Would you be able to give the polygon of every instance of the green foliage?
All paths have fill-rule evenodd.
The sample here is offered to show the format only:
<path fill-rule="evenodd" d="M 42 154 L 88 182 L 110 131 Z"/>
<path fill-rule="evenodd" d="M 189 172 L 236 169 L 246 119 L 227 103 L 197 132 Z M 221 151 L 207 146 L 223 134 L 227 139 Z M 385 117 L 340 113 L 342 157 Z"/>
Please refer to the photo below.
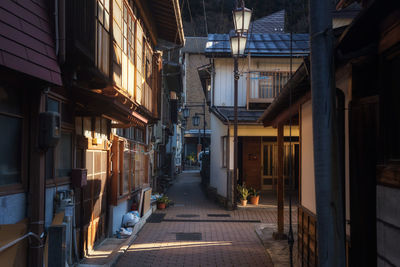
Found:
<path fill-rule="evenodd" d="M 255 196 L 255 197 L 259 195 L 260 192 L 253 188 L 249 188 L 249 195 L 251 196 Z"/>
<path fill-rule="evenodd" d="M 164 196 L 161 197 L 157 199 L 157 203 L 164 203 L 168 205 L 171 201 L 168 197 L 164 195 Z"/>
<path fill-rule="evenodd" d="M 195 157 L 196 159 L 195 154 L 191 153 L 193 154 L 191 154 L 186 157 L 187 159 L 188 160 L 193 163 L 194 161 L 195 163 Z"/>
<path fill-rule="evenodd" d="M 242 200 L 246 200 L 247 199 L 249 195 L 249 191 L 248 190 L 245 186 L 245 184 L 242 185 L 244 186 L 239 185 L 238 184 L 237 189 L 239 193 Z"/>

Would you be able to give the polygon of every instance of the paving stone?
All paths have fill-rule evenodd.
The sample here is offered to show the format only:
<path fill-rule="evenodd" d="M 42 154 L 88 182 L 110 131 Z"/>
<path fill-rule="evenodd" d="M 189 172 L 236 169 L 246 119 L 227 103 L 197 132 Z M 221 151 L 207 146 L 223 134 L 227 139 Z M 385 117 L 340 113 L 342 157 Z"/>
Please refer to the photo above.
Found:
<path fill-rule="evenodd" d="M 176 219 L 178 214 L 197 214 L 200 221 L 163 221 L 159 223 L 149 223 L 144 226 L 134 242 L 120 259 L 115 266 L 246 266 L 274 266 L 271 259 L 256 233 L 255 229 L 261 223 L 245 222 L 229 222 L 228 219 L 236 220 L 259 221 L 263 223 L 275 223 L 277 216 L 276 209 L 243 209 L 231 211 L 227 211 L 207 199 L 201 191 L 199 174 L 191 172 L 179 175 L 176 181 L 167 193 L 168 197 L 180 205 L 171 206 L 162 212 L 166 214 L 164 219 Z M 202 240 L 176 240 L 176 233 L 201 233 Z M 212 221 L 206 221 L 211 219 L 208 214 L 227 214 L 231 217 L 212 217 Z"/>

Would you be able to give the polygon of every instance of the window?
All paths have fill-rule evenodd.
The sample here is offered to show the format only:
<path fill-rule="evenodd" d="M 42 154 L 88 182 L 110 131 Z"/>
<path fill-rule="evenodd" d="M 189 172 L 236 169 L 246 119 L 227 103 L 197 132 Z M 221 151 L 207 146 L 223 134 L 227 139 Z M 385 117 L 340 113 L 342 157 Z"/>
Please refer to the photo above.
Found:
<path fill-rule="evenodd" d="M 110 22 L 110 0 L 99 0 L 96 2 L 97 10 L 96 15 L 97 19 L 96 28 L 97 29 L 96 36 L 96 65 L 104 74 L 108 75 L 109 69 L 108 63 L 109 47 L 109 30 Z"/>
<path fill-rule="evenodd" d="M 60 140 L 57 146 L 57 162 L 56 166 L 55 175 L 57 177 L 65 177 L 69 176 L 72 168 L 72 133 L 70 132 L 63 132 L 62 131 Z"/>
<path fill-rule="evenodd" d="M 135 20 L 132 16 L 130 9 L 126 4 L 124 4 L 123 11 L 123 50 L 125 54 L 126 54 L 131 62 L 134 62 L 134 28 Z"/>
<path fill-rule="evenodd" d="M 228 138 L 227 136 L 223 136 L 222 138 L 221 136 L 222 153 L 222 168 L 227 168 L 227 150 L 228 142 Z"/>
<path fill-rule="evenodd" d="M 45 158 L 45 178 L 49 180 L 57 178 L 69 177 L 72 169 L 73 163 L 73 155 L 72 151 L 73 147 L 73 128 L 64 123 L 63 114 L 61 114 L 62 125 L 61 126 L 61 136 L 59 142 L 55 148 L 50 148 L 46 151 Z M 51 97 L 47 97 L 46 102 L 46 110 L 49 111 L 60 113 L 66 110 L 65 107 L 68 107 L 68 104 Z M 80 124 L 76 121 L 74 126 L 78 125 L 77 129 L 82 129 L 82 123 Z"/>
<path fill-rule="evenodd" d="M 0 86 L 0 127 L 1 131 L 0 146 L 2 150 L 0 154 L 0 186 L 18 184 L 22 182 L 22 171 L 21 167 L 22 155 L 22 133 L 23 127 L 22 104 L 22 93 L 17 89 Z"/>
<path fill-rule="evenodd" d="M 288 80 L 290 76 L 290 72 L 259 72 L 258 81 L 259 79 L 259 88 L 258 97 L 261 98 L 274 98 L 278 96 L 281 90 L 284 86 Z"/>

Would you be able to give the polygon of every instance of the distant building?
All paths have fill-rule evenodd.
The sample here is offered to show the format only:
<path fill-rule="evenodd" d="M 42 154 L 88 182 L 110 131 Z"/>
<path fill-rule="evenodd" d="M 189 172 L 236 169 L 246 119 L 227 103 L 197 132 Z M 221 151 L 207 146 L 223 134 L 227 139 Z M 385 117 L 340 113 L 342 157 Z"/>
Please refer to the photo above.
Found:
<path fill-rule="evenodd" d="M 205 148 L 208 148 L 210 144 L 210 113 L 206 102 L 210 101 L 210 91 L 203 92 L 202 82 L 199 76 L 198 69 L 210 63 L 210 59 L 206 58 L 205 54 L 204 54 L 207 41 L 207 37 L 186 37 L 185 41 L 185 45 L 181 50 L 181 56 L 184 70 L 183 83 L 183 101 L 182 106 L 187 107 L 190 111 L 190 116 L 186 120 L 183 135 L 184 139 L 183 152 L 183 157 L 186 162 L 189 156 L 193 156 L 197 160 L 198 153 L 202 150 L 203 136 L 205 136 Z M 200 119 L 198 127 L 193 125 L 193 117 L 197 113 Z M 205 133 L 204 130 L 204 116 L 202 115 L 205 110 Z M 208 79 L 206 87 L 209 88 L 210 84 Z M 185 118 L 181 117 L 182 121 Z"/>
<path fill-rule="evenodd" d="M 285 10 L 281 10 L 264 17 L 263 17 L 252 22 L 250 25 L 249 31 L 254 34 L 278 33 L 284 33 L 285 31 Z"/>
<path fill-rule="evenodd" d="M 283 33 L 273 33 L 269 34 L 250 34 L 247 45 L 246 53 L 247 57 L 239 59 L 240 78 L 238 82 L 238 155 L 239 183 L 243 183 L 258 190 L 265 190 L 272 191 L 276 190 L 277 179 L 275 170 L 277 131 L 272 127 L 264 128 L 262 124 L 257 122 L 265 107 L 269 106 L 278 95 L 290 76 L 290 35 Z M 209 34 L 205 52 L 206 56 L 211 59 L 211 63 L 204 75 L 204 80 L 211 79 L 210 107 L 211 111 L 211 163 L 210 186 L 216 189 L 218 195 L 230 205 L 233 200 L 233 149 L 234 93 L 233 60 L 231 54 L 228 34 Z M 303 58 L 308 55 L 309 43 L 309 36 L 305 34 L 293 34 L 293 63 L 292 70 L 295 71 L 302 62 Z M 292 155 L 288 154 L 289 143 L 285 143 L 285 161 L 292 157 L 298 160 L 298 125 L 293 130 Z M 289 136 L 289 131 L 285 128 L 285 137 Z M 284 169 L 287 178 L 289 169 Z"/>

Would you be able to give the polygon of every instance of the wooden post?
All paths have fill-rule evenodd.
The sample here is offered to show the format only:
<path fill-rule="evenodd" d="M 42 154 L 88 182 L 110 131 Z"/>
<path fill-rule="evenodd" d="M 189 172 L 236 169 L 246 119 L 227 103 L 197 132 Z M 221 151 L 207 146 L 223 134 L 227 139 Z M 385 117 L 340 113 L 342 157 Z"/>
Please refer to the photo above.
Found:
<path fill-rule="evenodd" d="M 30 132 L 30 154 L 31 158 L 29 164 L 30 164 L 29 179 L 29 195 L 30 223 L 29 230 L 41 237 L 44 230 L 45 210 L 44 212 L 45 202 L 45 172 L 44 165 L 45 155 L 44 151 L 40 150 L 38 146 L 39 124 L 39 112 L 44 110 L 44 105 L 41 105 L 42 99 L 41 94 L 35 91 L 31 91 L 30 96 L 31 97 L 30 116 L 31 125 Z M 43 266 L 43 248 L 35 238 L 32 237 L 29 250 L 29 260 L 30 266 Z"/>
<path fill-rule="evenodd" d="M 314 161 L 315 181 L 318 247 L 318 256 L 319 266 L 329 267 L 346 265 L 344 217 L 340 164 L 339 165 L 340 156 L 339 152 L 336 110 L 336 100 L 334 68 L 334 38 L 332 28 L 332 0 L 310 0 L 309 19 L 310 23 L 311 67 L 312 116 Z"/>
<path fill-rule="evenodd" d="M 278 124 L 278 135 L 277 139 L 278 151 L 277 156 L 278 166 L 277 197 L 277 204 L 278 212 L 277 210 L 278 223 L 277 232 L 273 232 L 273 238 L 279 240 L 286 239 L 287 237 L 284 232 L 284 166 L 283 168 L 284 163 L 283 159 L 284 155 L 284 128 L 283 124 Z"/>

